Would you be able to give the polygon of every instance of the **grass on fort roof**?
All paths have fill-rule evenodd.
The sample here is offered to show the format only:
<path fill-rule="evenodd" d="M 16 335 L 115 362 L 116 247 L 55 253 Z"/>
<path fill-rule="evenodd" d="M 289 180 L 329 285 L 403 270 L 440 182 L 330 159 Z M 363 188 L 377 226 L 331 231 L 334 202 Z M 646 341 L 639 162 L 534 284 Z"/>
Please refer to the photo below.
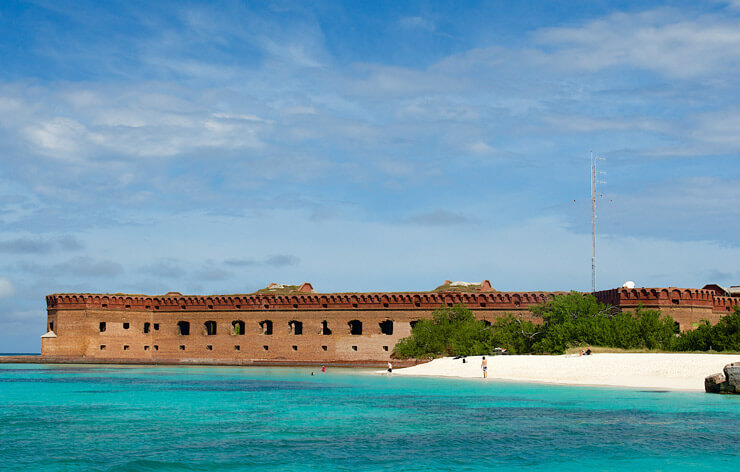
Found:
<path fill-rule="evenodd" d="M 481 291 L 481 284 L 467 285 L 460 285 L 442 284 L 433 290 L 432 292 L 468 292 L 472 293 Z M 493 288 L 486 292 L 498 292 Z"/>

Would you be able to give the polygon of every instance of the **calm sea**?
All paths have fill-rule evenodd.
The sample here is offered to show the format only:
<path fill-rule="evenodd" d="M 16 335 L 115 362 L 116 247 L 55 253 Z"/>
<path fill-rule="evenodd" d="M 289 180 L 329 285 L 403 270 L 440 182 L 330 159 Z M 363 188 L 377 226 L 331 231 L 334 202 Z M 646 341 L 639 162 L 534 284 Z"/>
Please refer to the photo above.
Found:
<path fill-rule="evenodd" d="M 330 369 L 324 374 L 309 368 L 137 367 L 11 365 L 0 365 L 0 469 L 19 471 L 224 471 L 247 470 L 286 471 L 388 471 L 567 470 L 589 471 L 612 470 L 740 470 L 740 397 L 687 393 L 554 386 L 459 380 L 378 376 L 369 371 Z"/>

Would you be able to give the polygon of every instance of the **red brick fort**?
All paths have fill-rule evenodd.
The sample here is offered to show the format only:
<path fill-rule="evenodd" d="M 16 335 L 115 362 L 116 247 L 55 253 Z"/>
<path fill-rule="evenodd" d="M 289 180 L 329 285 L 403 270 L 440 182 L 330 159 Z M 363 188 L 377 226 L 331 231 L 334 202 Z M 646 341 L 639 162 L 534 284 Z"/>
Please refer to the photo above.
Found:
<path fill-rule="evenodd" d="M 47 333 L 42 337 L 41 354 L 45 359 L 60 361 L 217 364 L 302 363 L 336 362 L 355 363 L 375 363 L 388 361 L 395 345 L 402 338 L 410 335 L 413 324 L 441 306 L 466 305 L 479 319 L 491 322 L 509 312 L 537 322 L 528 310 L 532 306 L 550 300 L 556 292 L 500 292 L 493 289 L 487 280 L 477 285 L 447 281 L 432 292 L 374 293 L 316 293 L 311 285 L 289 286 L 273 284 L 253 294 L 188 296 L 175 292 L 154 296 L 118 294 L 55 294 L 47 296 Z M 732 291 L 716 285 L 708 285 L 701 289 L 659 288 L 619 288 L 594 293 L 599 300 L 623 310 L 632 310 L 639 305 L 661 311 L 675 319 L 683 330 L 691 329 L 703 319 L 714 323 L 740 303 L 740 291 Z"/>

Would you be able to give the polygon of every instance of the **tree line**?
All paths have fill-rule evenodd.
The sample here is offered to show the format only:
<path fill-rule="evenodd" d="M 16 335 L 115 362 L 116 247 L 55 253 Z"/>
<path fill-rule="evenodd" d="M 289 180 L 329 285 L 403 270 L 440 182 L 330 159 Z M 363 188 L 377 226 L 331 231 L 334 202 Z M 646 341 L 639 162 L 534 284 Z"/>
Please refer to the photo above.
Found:
<path fill-rule="evenodd" d="M 533 315 L 543 321 L 539 325 L 511 313 L 490 323 L 477 319 L 472 311 L 461 305 L 440 308 L 434 312 L 432 318 L 419 320 L 413 327 L 412 335 L 399 341 L 392 352 L 395 358 L 424 358 L 446 356 L 466 356 L 491 354 L 496 348 L 503 348 L 514 354 L 560 354 L 573 347 L 594 346 L 628 349 L 642 349 L 674 352 L 697 351 L 740 351 L 740 307 L 735 306 L 733 312 L 723 316 L 715 326 L 704 320 L 695 330 L 681 332 L 675 320 L 657 310 L 650 310 L 639 307 L 633 312 L 621 312 L 614 307 L 602 304 L 592 295 L 572 292 L 565 295 L 556 295 L 551 301 L 529 308 Z"/>

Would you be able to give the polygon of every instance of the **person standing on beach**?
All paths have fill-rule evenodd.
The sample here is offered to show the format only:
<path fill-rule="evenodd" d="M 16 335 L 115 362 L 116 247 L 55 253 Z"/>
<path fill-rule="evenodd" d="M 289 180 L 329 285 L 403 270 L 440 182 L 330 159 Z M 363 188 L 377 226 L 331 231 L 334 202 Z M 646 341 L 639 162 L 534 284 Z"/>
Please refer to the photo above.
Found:
<path fill-rule="evenodd" d="M 483 373 L 483 378 L 487 378 L 487 361 L 485 356 L 483 356 L 482 359 L 481 366 Z"/>

